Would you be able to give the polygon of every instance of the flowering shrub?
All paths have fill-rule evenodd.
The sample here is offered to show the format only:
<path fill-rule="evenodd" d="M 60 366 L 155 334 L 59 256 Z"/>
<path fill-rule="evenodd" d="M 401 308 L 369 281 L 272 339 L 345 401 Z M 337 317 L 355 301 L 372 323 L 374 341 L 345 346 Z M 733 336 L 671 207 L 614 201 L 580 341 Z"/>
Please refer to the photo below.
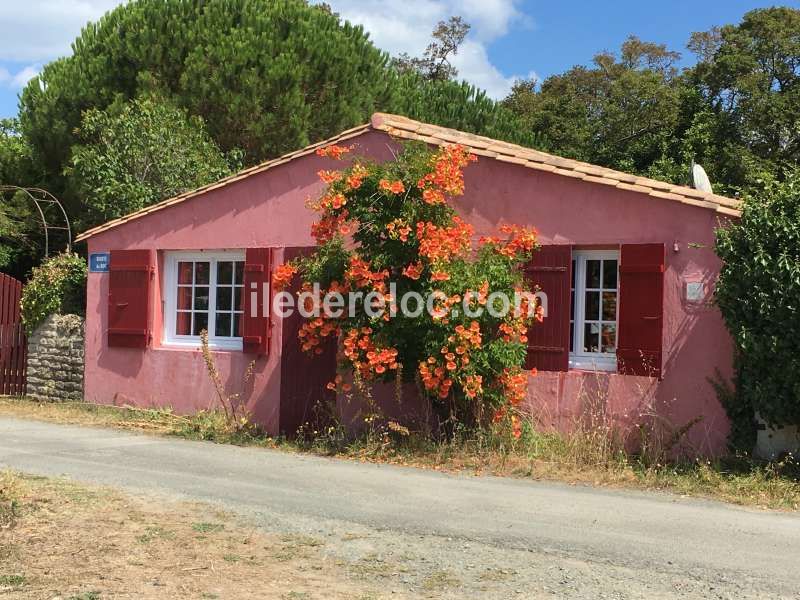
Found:
<path fill-rule="evenodd" d="M 487 311 L 498 292 L 512 299 L 516 293 L 527 290 L 520 267 L 529 260 L 536 248 L 536 230 L 516 226 L 502 227 L 498 237 L 473 242 L 473 227 L 457 216 L 451 203 L 464 192 L 463 169 L 477 159 L 459 145 L 445 147 L 432 154 L 423 146 L 407 145 L 393 162 L 376 164 L 352 155 L 352 148 L 331 146 L 317 150 L 319 155 L 347 162 L 341 170 L 320 170 L 319 178 L 328 185 L 321 197 L 308 203 L 320 216 L 311 231 L 319 246 L 314 254 L 293 265 L 280 267 L 274 279 L 282 287 L 298 267 L 306 292 L 318 283 L 323 294 L 363 292 L 360 305 L 339 315 L 323 314 L 308 319 L 299 332 L 304 351 L 321 352 L 321 340 L 334 335 L 341 341 L 340 364 L 361 382 L 386 381 L 400 377 L 417 380 L 441 416 L 476 425 L 507 418 L 518 424 L 512 408 L 524 400 L 527 376 L 522 369 L 526 353 L 526 333 L 533 320 L 526 301 L 508 311 Z M 430 312 L 402 306 L 409 291 L 433 300 Z M 386 309 L 378 315 L 368 309 L 373 306 L 395 307 L 401 298 L 402 316 Z M 339 376 L 328 388 L 344 391 L 344 380 Z"/>

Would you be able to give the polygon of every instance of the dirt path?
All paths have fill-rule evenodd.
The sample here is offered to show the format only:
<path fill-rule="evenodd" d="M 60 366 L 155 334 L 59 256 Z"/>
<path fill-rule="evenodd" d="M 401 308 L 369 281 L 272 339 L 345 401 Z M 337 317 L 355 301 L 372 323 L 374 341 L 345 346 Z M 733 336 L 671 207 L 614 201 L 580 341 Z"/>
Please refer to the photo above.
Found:
<path fill-rule="evenodd" d="M 380 587 L 379 597 L 484 598 L 667 598 L 677 596 L 699 598 L 800 597 L 800 516 L 757 511 L 672 496 L 615 491 L 482 477 L 454 476 L 412 469 L 334 461 L 261 450 L 172 440 L 124 433 L 2 418 L 0 422 L 0 466 L 122 487 L 136 492 L 209 502 L 241 515 L 268 534 L 312 536 L 321 540 L 322 553 L 352 579 Z M 308 598 L 327 598 L 326 589 L 317 589 Z"/>

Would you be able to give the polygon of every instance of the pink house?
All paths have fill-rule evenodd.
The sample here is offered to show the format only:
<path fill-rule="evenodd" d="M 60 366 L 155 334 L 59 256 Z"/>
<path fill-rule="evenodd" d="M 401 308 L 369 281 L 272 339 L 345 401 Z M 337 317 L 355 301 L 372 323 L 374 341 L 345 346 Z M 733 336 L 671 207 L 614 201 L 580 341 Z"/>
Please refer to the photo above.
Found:
<path fill-rule="evenodd" d="M 317 172 L 337 165 L 315 154 L 315 148 L 332 143 L 355 144 L 355 152 L 379 160 L 390 159 L 400 140 L 419 140 L 432 145 L 462 143 L 480 158 L 465 171 L 466 194 L 457 200 L 457 209 L 480 235 L 492 235 L 503 222 L 536 226 L 542 247 L 530 269 L 532 278 L 548 295 L 548 317 L 531 334 L 528 362 L 540 370 L 530 381 L 528 403 L 543 425 L 566 429 L 593 412 L 630 426 L 650 412 L 677 428 L 695 420 L 686 437 L 694 453 L 718 453 L 724 448 L 729 423 L 708 380 L 718 371 L 726 378 L 731 375 L 731 344 L 719 313 L 710 300 L 720 264 L 713 251 L 714 229 L 740 214 L 736 200 L 554 156 L 507 143 L 384 114 L 374 114 L 371 122 L 319 143 L 89 230 L 77 239 L 87 241 L 91 265 L 87 294 L 85 398 L 92 403 L 170 406 L 182 414 L 214 406 L 214 392 L 198 349 L 200 329 L 207 329 L 224 382 L 233 391 L 240 391 L 247 366 L 255 360 L 254 376 L 245 392 L 250 412 L 270 433 L 293 433 L 325 390 L 335 368 L 332 352 L 312 360 L 300 352 L 296 334 L 300 317 L 281 318 L 268 309 L 265 317 L 249 318 L 249 302 L 270 303 L 271 298 L 250 297 L 250 284 L 269 280 L 271 269 L 313 245 L 309 231 L 315 215 L 304 204 L 323 190 Z"/>

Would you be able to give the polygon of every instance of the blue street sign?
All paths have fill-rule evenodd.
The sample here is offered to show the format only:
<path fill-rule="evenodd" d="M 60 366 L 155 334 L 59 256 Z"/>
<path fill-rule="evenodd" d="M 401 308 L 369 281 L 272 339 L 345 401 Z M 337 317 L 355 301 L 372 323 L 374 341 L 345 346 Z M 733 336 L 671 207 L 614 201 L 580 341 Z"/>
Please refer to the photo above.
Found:
<path fill-rule="evenodd" d="M 99 253 L 91 253 L 89 256 L 89 272 L 98 272 L 100 273 L 109 271 L 110 257 L 110 253 L 106 252 Z"/>

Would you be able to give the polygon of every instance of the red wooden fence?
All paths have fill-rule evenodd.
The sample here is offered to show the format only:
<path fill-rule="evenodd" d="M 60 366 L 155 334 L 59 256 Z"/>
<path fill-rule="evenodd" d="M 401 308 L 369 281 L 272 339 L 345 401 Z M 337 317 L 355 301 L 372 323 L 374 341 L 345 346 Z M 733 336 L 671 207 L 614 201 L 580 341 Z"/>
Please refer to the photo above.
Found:
<path fill-rule="evenodd" d="M 20 396 L 25 394 L 26 386 L 26 366 L 27 344 L 20 314 L 20 298 L 22 286 L 19 281 L 5 274 L 0 273 L 0 395 L 11 395 Z"/>

